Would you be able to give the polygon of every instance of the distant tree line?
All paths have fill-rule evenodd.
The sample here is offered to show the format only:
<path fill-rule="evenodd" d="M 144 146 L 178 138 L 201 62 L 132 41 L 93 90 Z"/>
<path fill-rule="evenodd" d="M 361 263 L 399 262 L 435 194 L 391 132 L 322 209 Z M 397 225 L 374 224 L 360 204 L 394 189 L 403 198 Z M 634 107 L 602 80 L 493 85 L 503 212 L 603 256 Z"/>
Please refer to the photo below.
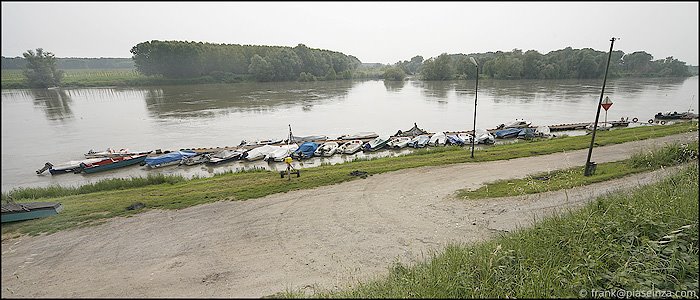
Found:
<path fill-rule="evenodd" d="M 416 60 L 399 62 L 394 64 L 410 74 L 416 69 L 423 80 L 446 80 L 466 78 L 476 78 L 476 68 L 469 59 L 470 56 L 475 58 L 479 65 L 480 76 L 498 79 L 581 79 L 602 78 L 605 71 L 608 53 L 587 48 L 581 49 L 574 49 L 568 47 L 542 55 L 534 50 L 523 52 L 517 49 L 509 52 L 493 52 L 473 54 L 443 54 L 425 61 L 416 68 Z M 642 51 L 626 54 L 622 51 L 613 51 L 609 69 L 609 77 L 686 77 L 691 75 L 691 68 L 683 62 L 671 57 L 663 59 L 654 60 L 652 55 Z"/>
<path fill-rule="evenodd" d="M 293 47 L 245 45 L 231 44 L 217 44 L 197 42 L 175 41 L 162 41 L 154 40 L 140 43 L 131 49 L 132 57 L 138 71 L 146 75 L 161 75 L 167 78 L 191 78 L 203 76 L 211 76 L 217 78 L 236 76 L 242 75 L 251 76 L 258 81 L 287 81 L 294 80 L 305 81 L 347 79 L 352 78 L 352 71 L 362 63 L 356 57 L 333 51 L 310 48 L 302 44 Z"/>
<path fill-rule="evenodd" d="M 135 68 L 134 61 L 130 58 L 55 58 L 57 68 L 62 69 L 131 69 Z M 24 69 L 27 65 L 27 60 L 23 57 L 8 58 L 3 56 L 1 59 L 1 67 L 3 70 L 18 69 Z"/>

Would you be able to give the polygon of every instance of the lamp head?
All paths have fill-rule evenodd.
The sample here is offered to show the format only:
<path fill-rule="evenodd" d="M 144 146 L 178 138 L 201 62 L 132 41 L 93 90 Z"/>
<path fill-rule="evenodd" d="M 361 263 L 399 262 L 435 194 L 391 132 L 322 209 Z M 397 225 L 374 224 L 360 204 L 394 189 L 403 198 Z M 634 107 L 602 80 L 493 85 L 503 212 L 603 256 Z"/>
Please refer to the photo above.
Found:
<path fill-rule="evenodd" d="M 478 65 L 476 61 L 473 57 L 469 57 L 470 61 L 476 66 L 478 67 Z"/>

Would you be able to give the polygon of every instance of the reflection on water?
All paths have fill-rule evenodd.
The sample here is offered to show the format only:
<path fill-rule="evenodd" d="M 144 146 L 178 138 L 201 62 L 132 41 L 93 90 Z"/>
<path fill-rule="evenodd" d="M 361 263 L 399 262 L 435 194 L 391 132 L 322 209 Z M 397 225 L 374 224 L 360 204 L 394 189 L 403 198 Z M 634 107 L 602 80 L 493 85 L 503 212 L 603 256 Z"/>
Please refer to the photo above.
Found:
<path fill-rule="evenodd" d="M 62 121 L 73 117 L 73 114 L 71 110 L 72 99 L 65 90 L 59 89 L 33 89 L 31 90 L 24 90 L 20 93 L 28 93 L 33 100 L 34 105 L 41 108 L 44 112 L 48 120 L 55 121 Z"/>
<path fill-rule="evenodd" d="M 384 85 L 387 91 L 390 92 L 400 92 L 403 87 L 405 86 L 405 82 L 404 80 L 396 81 L 388 80 L 384 80 Z"/>
<path fill-rule="evenodd" d="M 305 111 L 311 111 L 314 105 L 326 101 L 342 101 L 353 86 L 353 81 L 346 80 L 344 81 L 320 82 L 306 82 L 302 83 L 292 82 L 221 84 L 188 85 L 180 86 L 164 86 L 148 89 L 145 96 L 147 108 L 154 118 L 207 118 L 234 112 L 261 114 L 287 107 L 302 106 Z"/>
<path fill-rule="evenodd" d="M 39 90 L 2 89 L 2 191 L 22 186 L 77 185 L 113 177 L 144 176 L 154 172 L 135 167 L 88 175 L 35 176 L 34 171 L 48 161 L 55 164 L 80 159 L 89 149 L 126 148 L 137 150 L 194 148 L 238 145 L 241 140 L 285 138 L 290 124 L 296 135 L 326 135 L 330 137 L 372 131 L 384 136 L 410 128 L 415 122 L 420 128 L 433 132 L 471 129 L 473 125 L 475 86 L 474 80 L 438 81 L 402 81 L 352 81 L 218 84 L 214 85 L 163 86 L 146 88 L 98 88 Z M 479 82 L 477 128 L 489 128 L 521 118 L 543 125 L 593 121 L 603 80 L 483 80 Z M 698 76 L 689 78 L 656 78 L 608 79 L 605 94 L 615 103 L 608 112 L 608 120 L 618 120 L 622 117 L 637 118 L 643 121 L 652 118 L 656 112 L 697 110 Z M 165 174 L 200 175 L 260 164 L 266 166 L 266 161 L 247 164 L 233 164 L 223 169 L 202 167 L 164 169 Z M 328 159 L 330 163 L 343 162 L 348 157 L 339 156 Z M 320 159 L 303 162 L 306 166 L 321 163 Z"/>

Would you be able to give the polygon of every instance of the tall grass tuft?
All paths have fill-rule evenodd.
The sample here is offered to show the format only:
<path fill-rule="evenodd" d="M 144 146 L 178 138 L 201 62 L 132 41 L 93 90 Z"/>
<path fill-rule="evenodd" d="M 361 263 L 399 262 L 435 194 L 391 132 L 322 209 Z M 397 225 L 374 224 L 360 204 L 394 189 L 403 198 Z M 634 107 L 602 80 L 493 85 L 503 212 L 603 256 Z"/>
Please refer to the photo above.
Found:
<path fill-rule="evenodd" d="M 146 177 L 116 178 L 102 180 L 98 182 L 84 185 L 79 187 L 65 187 L 57 185 L 46 187 L 17 188 L 9 192 L 4 192 L 1 194 L 3 203 L 9 200 L 51 198 L 91 193 L 101 191 L 119 190 L 138 187 L 163 184 L 173 184 L 186 181 L 187 179 L 178 175 L 150 174 Z"/>
<path fill-rule="evenodd" d="M 659 149 L 652 149 L 647 151 L 636 153 L 631 157 L 631 165 L 636 168 L 655 168 L 675 165 L 689 161 L 698 157 L 698 143 L 693 144 L 673 144 L 667 145 Z"/>

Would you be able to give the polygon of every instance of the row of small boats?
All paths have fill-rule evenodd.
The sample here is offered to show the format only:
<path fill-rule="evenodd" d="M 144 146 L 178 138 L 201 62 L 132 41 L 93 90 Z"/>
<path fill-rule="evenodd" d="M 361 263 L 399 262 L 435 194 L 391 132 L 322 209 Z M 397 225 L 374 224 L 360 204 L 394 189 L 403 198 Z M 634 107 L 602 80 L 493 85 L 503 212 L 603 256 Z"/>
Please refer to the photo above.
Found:
<path fill-rule="evenodd" d="M 334 140 L 330 140 L 325 136 L 318 135 L 304 136 L 294 136 L 290 134 L 290 138 L 285 140 L 277 139 L 263 140 L 250 143 L 243 140 L 236 148 L 197 150 L 184 149 L 176 151 L 131 151 L 127 149 L 96 151 L 91 150 L 84 154 L 85 159 L 80 161 L 71 161 L 56 166 L 47 162 L 43 168 L 36 171 L 38 175 L 48 170 L 52 175 L 70 173 L 95 173 L 138 164 L 150 168 L 159 168 L 174 165 L 194 165 L 201 164 L 216 165 L 238 160 L 252 161 L 263 160 L 281 162 L 287 157 L 306 159 L 313 157 L 328 157 L 338 154 L 353 154 L 359 151 L 372 152 L 385 148 L 398 149 L 409 147 L 420 148 L 431 146 L 478 144 L 494 144 L 496 138 L 504 138 L 516 135 L 530 136 L 538 134 L 528 127 L 530 122 L 499 126 L 503 128 L 492 133 L 483 129 L 477 129 L 474 135 L 466 132 L 446 132 L 430 133 L 419 128 L 415 125 L 410 130 L 398 132 L 391 136 L 380 136 L 373 132 L 363 132 L 341 136 Z M 526 126 L 523 128 L 509 128 L 512 126 Z"/>

